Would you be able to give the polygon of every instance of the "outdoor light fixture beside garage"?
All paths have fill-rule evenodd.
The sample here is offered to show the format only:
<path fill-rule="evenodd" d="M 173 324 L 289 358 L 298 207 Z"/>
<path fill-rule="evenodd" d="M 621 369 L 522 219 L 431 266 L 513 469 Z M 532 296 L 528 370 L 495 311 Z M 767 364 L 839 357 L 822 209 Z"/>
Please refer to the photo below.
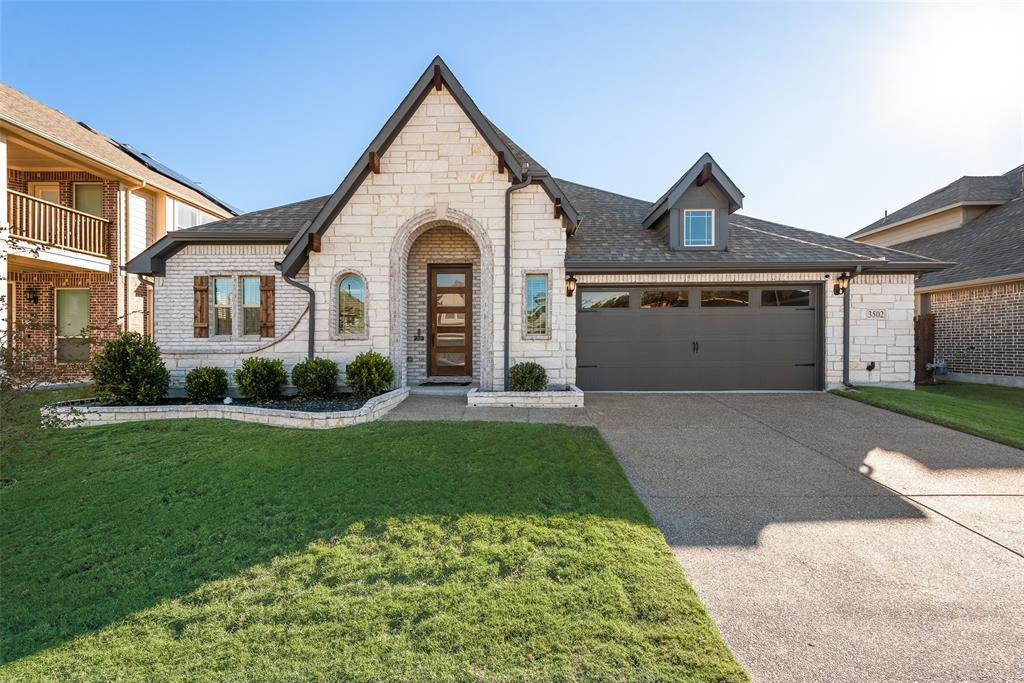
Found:
<path fill-rule="evenodd" d="M 844 294 L 848 287 L 851 279 L 850 275 L 844 271 L 842 274 L 836 276 L 833 287 L 833 293 L 838 296 Z"/>
<path fill-rule="evenodd" d="M 566 293 L 567 297 L 573 297 L 576 290 L 577 282 L 576 278 L 572 274 L 568 274 L 566 278 Z"/>

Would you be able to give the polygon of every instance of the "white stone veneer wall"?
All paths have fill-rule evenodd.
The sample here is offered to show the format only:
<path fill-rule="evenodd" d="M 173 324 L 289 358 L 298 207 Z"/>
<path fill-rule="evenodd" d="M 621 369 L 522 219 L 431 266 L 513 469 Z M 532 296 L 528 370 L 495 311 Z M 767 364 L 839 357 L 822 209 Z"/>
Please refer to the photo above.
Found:
<path fill-rule="evenodd" d="M 333 358 L 341 369 L 359 353 L 370 349 L 393 358 L 400 383 L 409 383 L 404 366 L 413 344 L 426 344 L 408 339 L 404 300 L 396 300 L 392 283 L 406 277 L 405 260 L 415 231 L 446 224 L 472 234 L 482 256 L 491 255 L 473 276 L 490 280 L 480 286 L 480 349 L 475 361 L 483 389 L 500 388 L 503 382 L 504 222 L 505 191 L 510 185 L 508 173 L 498 173 L 497 156 L 445 88 L 430 92 L 381 158 L 381 173 L 368 175 L 322 237 L 321 251 L 309 254 L 308 281 L 316 292 L 316 355 Z M 532 359 L 546 367 L 553 385 L 575 382 L 575 309 L 564 294 L 565 224 L 554 216 L 554 204 L 539 185 L 516 191 L 512 203 L 512 270 L 511 363 Z M 249 354 L 282 358 L 288 367 L 305 358 L 307 321 L 303 318 L 293 332 L 266 349 L 260 344 L 192 338 L 192 276 L 199 274 L 276 274 L 272 263 L 281 258 L 283 247 L 253 245 L 241 247 L 191 246 L 168 260 L 166 277 L 157 278 L 156 335 L 177 383 L 189 367 L 210 363 L 233 369 Z M 337 275 L 351 270 L 365 276 L 368 292 L 368 334 L 361 338 L 339 339 L 330 333 L 335 320 L 332 291 Z M 524 274 L 538 269 L 551 272 L 552 333 L 550 339 L 523 339 L 521 295 Z M 307 295 L 278 279 L 276 332 L 283 335 L 305 307 Z M 297 279 L 306 280 L 305 270 Z"/>
<path fill-rule="evenodd" d="M 885 384 L 912 386 L 914 375 L 914 276 L 910 274 L 872 275 L 859 275 L 851 284 L 850 377 L 853 384 Z M 705 283 L 767 283 L 776 282 L 799 283 L 822 283 L 825 300 L 825 379 L 828 389 L 841 385 L 843 362 L 843 297 L 834 295 L 831 290 L 831 281 L 825 281 L 826 272 L 816 273 L 753 273 L 576 275 L 580 284 Z M 868 310 L 886 310 L 885 319 L 868 319 Z M 876 362 L 876 369 L 870 372 L 865 369 L 870 361 Z"/>

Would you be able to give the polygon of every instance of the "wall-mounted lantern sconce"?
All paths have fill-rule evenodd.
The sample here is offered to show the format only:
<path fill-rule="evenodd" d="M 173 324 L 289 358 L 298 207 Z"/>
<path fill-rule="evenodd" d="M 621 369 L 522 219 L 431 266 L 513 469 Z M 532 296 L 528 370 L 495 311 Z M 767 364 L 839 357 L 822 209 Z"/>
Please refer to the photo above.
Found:
<path fill-rule="evenodd" d="M 34 305 L 39 304 L 39 290 L 33 287 L 26 290 L 26 298 L 28 303 Z"/>
<path fill-rule="evenodd" d="M 565 281 L 566 287 L 566 293 L 567 297 L 573 297 L 576 290 L 577 285 L 577 281 L 573 274 L 568 274 Z"/>
<path fill-rule="evenodd" d="M 849 285 L 851 278 L 849 274 L 845 272 L 835 277 L 833 288 L 834 295 L 840 296 L 845 293 Z"/>

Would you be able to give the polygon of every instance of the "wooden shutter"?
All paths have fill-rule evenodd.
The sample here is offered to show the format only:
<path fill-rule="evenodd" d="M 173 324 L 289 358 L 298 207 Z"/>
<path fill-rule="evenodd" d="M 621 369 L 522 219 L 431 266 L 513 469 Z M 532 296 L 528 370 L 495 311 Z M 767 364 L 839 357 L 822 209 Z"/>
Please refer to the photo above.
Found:
<path fill-rule="evenodd" d="M 194 337 L 199 338 L 207 338 L 209 335 L 209 276 L 194 276 Z"/>
<path fill-rule="evenodd" d="M 275 337 L 275 276 L 271 275 L 262 275 L 260 279 L 260 333 L 261 337 Z"/>

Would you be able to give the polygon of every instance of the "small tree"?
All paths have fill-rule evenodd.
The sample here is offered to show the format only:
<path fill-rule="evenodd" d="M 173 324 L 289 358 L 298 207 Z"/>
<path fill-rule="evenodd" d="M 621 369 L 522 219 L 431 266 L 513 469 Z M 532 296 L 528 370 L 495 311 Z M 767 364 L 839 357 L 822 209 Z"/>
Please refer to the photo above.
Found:
<path fill-rule="evenodd" d="M 93 357 L 90 370 L 99 395 L 115 403 L 127 405 L 152 405 L 165 395 L 169 387 L 170 375 L 161 358 L 159 349 L 155 343 L 136 332 L 121 332 L 118 337 L 104 344 L 103 349 Z"/>

